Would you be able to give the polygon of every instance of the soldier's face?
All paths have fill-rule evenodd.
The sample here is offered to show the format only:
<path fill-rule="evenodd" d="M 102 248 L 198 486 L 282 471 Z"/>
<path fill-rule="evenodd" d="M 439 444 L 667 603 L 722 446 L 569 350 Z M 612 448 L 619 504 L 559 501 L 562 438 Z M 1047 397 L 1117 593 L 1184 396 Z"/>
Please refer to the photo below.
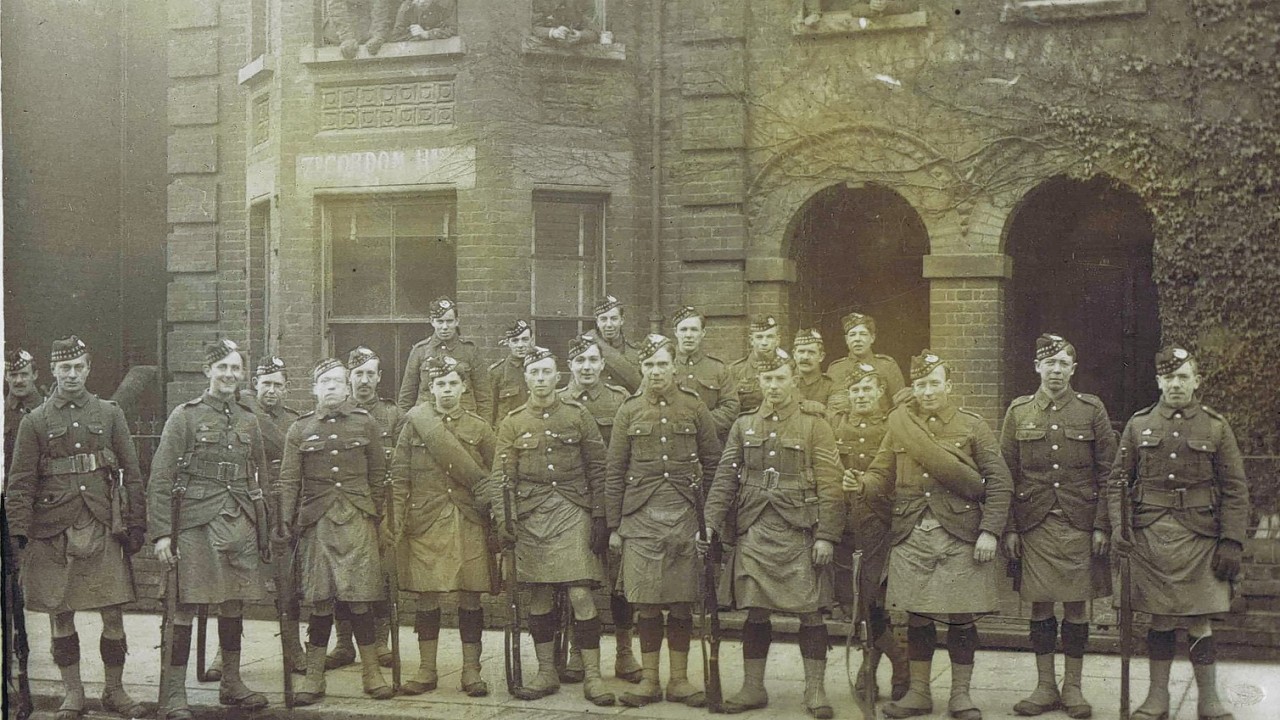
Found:
<path fill-rule="evenodd" d="M 795 387 L 795 372 L 789 363 L 774 370 L 761 372 L 758 376 L 764 398 L 776 407 L 786 402 L 793 394 Z"/>
<path fill-rule="evenodd" d="M 696 316 L 683 320 L 677 324 L 675 330 L 675 337 L 680 350 L 683 354 L 689 354 L 698 351 L 705 336 L 705 330 L 702 326 L 702 319 Z"/>
<path fill-rule="evenodd" d="M 441 340 L 449 340 L 455 337 L 457 333 L 457 315 L 455 309 L 449 309 L 440 316 L 431 318 L 435 336 Z"/>
<path fill-rule="evenodd" d="M 597 346 L 592 345 L 583 353 L 570 360 L 570 371 L 575 381 L 583 387 L 589 387 L 598 382 L 604 365 L 601 353 Z"/>
<path fill-rule="evenodd" d="M 668 346 L 660 350 L 652 356 L 643 360 L 641 364 L 641 370 L 644 377 L 652 389 L 658 392 L 664 392 L 672 385 L 674 371 L 672 349 Z"/>
<path fill-rule="evenodd" d="M 372 359 L 350 371 L 349 380 L 351 384 L 353 393 L 358 402 L 367 402 L 375 398 L 377 393 L 377 387 L 380 381 L 380 360 Z"/>
<path fill-rule="evenodd" d="M 10 393 L 19 398 L 24 398 L 29 396 L 35 392 L 35 383 L 37 375 L 34 366 L 28 365 L 29 366 L 5 373 L 5 379 L 8 385 Z"/>
<path fill-rule="evenodd" d="M 771 354 L 778 348 L 778 332 L 776 326 L 766 330 L 750 333 L 750 340 L 751 347 L 754 352 L 761 356 Z"/>
<path fill-rule="evenodd" d="M 83 390 L 91 369 L 88 356 L 81 357 L 52 364 L 52 373 L 59 389 L 68 394 L 75 394 Z"/>
<path fill-rule="evenodd" d="M 597 328 L 604 339 L 612 341 L 618 337 L 622 330 L 624 323 L 624 319 L 621 308 L 614 308 L 609 311 L 596 316 L 596 322 Z"/>
<path fill-rule="evenodd" d="M 1166 403 L 1173 407 L 1184 407 L 1191 404 L 1194 399 L 1194 395 L 1200 384 L 1200 380 L 1197 369 L 1191 361 L 1187 361 L 1171 373 L 1157 376 L 1157 382 Z"/>
<path fill-rule="evenodd" d="M 518 358 L 523 358 L 526 356 L 533 345 L 532 330 L 527 330 L 515 337 L 507 340 L 508 347 L 512 356 Z"/>
<path fill-rule="evenodd" d="M 1069 352 L 1065 349 L 1050 357 L 1035 362 L 1035 369 L 1041 380 L 1041 385 L 1052 394 L 1060 393 L 1067 388 L 1076 368 L 1076 362 Z"/>
<path fill-rule="evenodd" d="M 229 397 L 237 391 L 245 378 L 245 372 L 242 358 L 239 352 L 234 352 L 213 363 L 204 365 L 204 372 L 209 381 L 209 392 L 215 396 Z"/>
<path fill-rule="evenodd" d="M 820 365 L 825 356 L 825 353 L 820 345 L 814 344 L 807 344 L 794 347 L 792 355 L 801 374 L 808 375 L 819 371 Z"/>
<path fill-rule="evenodd" d="M 335 407 L 346 399 L 349 394 L 349 390 L 345 368 L 341 367 L 336 367 L 327 371 L 317 378 L 313 387 L 313 392 L 320 406 L 328 408 Z"/>
<path fill-rule="evenodd" d="M 283 372 L 275 372 L 257 377 L 255 385 L 256 398 L 263 407 L 270 408 L 277 407 L 283 398 L 286 386 L 286 379 Z"/>
<path fill-rule="evenodd" d="M 465 383 L 457 372 L 453 371 L 446 375 L 438 377 L 432 380 L 430 390 L 435 400 L 437 408 L 441 410 L 451 410 L 457 407 L 465 388 Z"/>
<path fill-rule="evenodd" d="M 554 392 L 558 377 L 556 362 L 554 358 L 545 358 L 529 365 L 525 369 L 524 374 L 531 397 L 544 400 L 550 397 Z"/>
<path fill-rule="evenodd" d="M 851 407 L 854 414 L 866 416 L 875 410 L 884 392 L 878 377 L 871 376 L 864 378 L 850 387 L 849 392 Z"/>
<path fill-rule="evenodd" d="M 862 357 L 870 353 L 875 339 L 875 335 L 869 331 L 865 325 L 857 325 L 845 333 L 845 342 L 850 354 L 855 357 Z"/>
<path fill-rule="evenodd" d="M 937 411 L 949 405 L 949 397 L 952 390 L 952 384 L 948 377 L 946 368 L 940 365 L 923 378 L 913 381 L 912 386 L 913 394 L 922 410 L 930 412 Z"/>

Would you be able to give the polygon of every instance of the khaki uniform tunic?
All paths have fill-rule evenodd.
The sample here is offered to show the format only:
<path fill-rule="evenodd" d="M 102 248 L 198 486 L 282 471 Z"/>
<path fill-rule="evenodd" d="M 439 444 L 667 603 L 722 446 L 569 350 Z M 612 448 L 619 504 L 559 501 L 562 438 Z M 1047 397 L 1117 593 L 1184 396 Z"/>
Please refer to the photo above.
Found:
<path fill-rule="evenodd" d="M 438 456 L 417 429 L 418 416 L 428 416 L 441 424 L 478 466 L 486 471 L 492 467 L 496 440 L 493 430 L 479 416 L 460 407 L 442 415 L 431 403 L 415 407 L 406 417 L 391 468 L 391 491 L 396 527 L 403 538 L 395 553 L 401 590 L 412 592 L 491 591 L 494 579 L 487 540 L 488 497 L 485 487 L 473 485 L 473 480 L 452 472 L 448 456 Z"/>
<path fill-rule="evenodd" d="M 865 492 L 844 492 L 845 525 L 842 538 L 836 549 L 835 590 L 837 600 L 843 603 L 852 602 L 851 578 L 848 571 L 854 550 L 863 552 L 860 588 L 861 595 L 882 606 L 884 602 L 883 586 L 890 548 L 891 501 L 886 497 Z M 864 471 L 869 467 L 887 431 L 884 415 L 877 410 L 867 417 L 841 413 L 832 418 L 832 427 L 843 468 Z"/>
<path fill-rule="evenodd" d="M 797 385 L 798 399 L 816 402 L 826 407 L 831 396 L 835 391 L 835 384 L 831 377 L 824 373 L 818 373 L 811 377 L 797 376 Z"/>
<path fill-rule="evenodd" d="M 463 407 L 484 417 L 488 416 L 490 409 L 489 387 L 485 369 L 475 344 L 456 335 L 450 341 L 443 342 L 433 335 L 413 345 L 406 363 L 405 371 L 396 404 L 405 413 L 416 405 L 433 402 L 427 365 L 428 360 L 443 356 L 449 356 L 465 364 L 466 368 L 461 374 L 467 385 L 461 399 Z"/>
<path fill-rule="evenodd" d="M 733 375 L 738 398 L 740 415 L 752 413 L 758 409 L 763 401 L 763 395 L 759 383 L 758 376 L 761 370 L 752 359 L 753 355 L 749 354 L 733 363 L 728 367 Z"/>
<path fill-rule="evenodd" d="M 259 600 L 265 597 L 270 571 L 260 558 L 252 493 L 255 472 L 265 472 L 267 467 L 262 434 L 257 416 L 240 400 L 225 402 L 207 393 L 176 407 L 166 422 L 153 463 L 148 489 L 148 527 L 152 539 L 176 535 L 175 545 L 181 557 L 177 565 L 180 602 L 188 604 L 215 604 L 230 600 Z M 187 488 L 181 507 L 181 527 L 171 528 L 170 501 L 177 476 L 184 475 Z"/>
<path fill-rule="evenodd" d="M 849 400 L 847 392 L 850 385 L 849 379 L 858 364 L 866 363 L 872 365 L 883 380 L 885 387 L 881 400 L 881 410 L 887 414 L 892 408 L 894 395 L 905 386 L 904 377 L 897 362 L 890 356 L 876 353 L 865 359 L 855 359 L 847 357 L 833 361 L 827 369 L 827 374 L 834 382 L 833 393 L 828 402 L 828 409 L 832 412 L 845 412 L 849 410 Z"/>
<path fill-rule="evenodd" d="M 491 426 L 495 426 L 510 412 L 526 402 L 528 398 L 528 389 L 523 370 L 523 359 L 509 355 L 505 358 L 488 366 L 489 394 L 492 402 L 493 410 L 485 419 Z"/>
<path fill-rule="evenodd" d="M 27 536 L 21 578 L 27 610 L 52 613 L 101 608 L 134 600 L 131 567 L 118 540 L 110 535 L 112 492 L 123 491 L 128 500 L 127 515 L 122 519 L 127 528 L 146 529 L 144 491 L 134 446 L 121 408 L 86 391 L 72 397 L 59 391 L 21 420 L 6 485 L 8 523 L 11 536 Z M 116 469 L 124 471 L 124 488 L 117 491 Z"/>
<path fill-rule="evenodd" d="M 605 384 L 602 380 L 589 387 L 584 387 L 571 380 L 568 386 L 558 391 L 559 397 L 563 400 L 576 401 L 587 409 L 595 420 L 600 431 L 603 441 L 607 446 L 611 440 L 611 433 L 617 411 L 630 394 L 621 386 Z"/>
<path fill-rule="evenodd" d="M 928 433 L 940 443 L 949 444 L 974 460 L 986 486 L 984 501 L 977 501 L 954 493 L 929 474 L 892 430 L 887 433 L 864 477 L 866 492 L 892 498 L 892 548 L 889 563 L 887 601 L 888 608 L 924 614 L 951 613 L 982 613 L 996 610 L 1000 565 L 994 561 L 979 563 L 972 558 L 973 545 L 984 530 L 1000 538 L 1008 519 L 1012 482 L 997 441 L 984 420 L 975 413 L 952 406 L 935 413 L 921 413 L 914 399 L 892 411 L 923 416 Z"/>
<path fill-rule="evenodd" d="M 757 411 L 741 416 L 732 427 L 715 475 L 706 506 L 706 522 L 717 534 L 723 533 L 731 512 L 736 516 L 737 539 L 729 571 L 731 598 L 737 608 L 757 607 L 793 613 L 815 612 L 827 602 L 819 574 L 810 558 L 815 540 L 840 541 L 843 527 L 842 497 L 839 463 L 832 429 L 821 415 L 803 411 L 794 397 L 781 407 L 761 406 Z"/>
<path fill-rule="evenodd" d="M 1109 500 L 1111 523 L 1120 525 L 1120 497 L 1115 483 L 1122 481 L 1133 483 L 1133 541 L 1136 549 L 1130 554 L 1134 610 L 1147 613 L 1182 616 L 1224 613 L 1230 609 L 1230 583 L 1216 579 L 1210 564 L 1220 538 L 1244 543 L 1250 506 L 1241 455 L 1233 432 L 1225 418 L 1209 407 L 1195 404 L 1179 409 L 1161 402 L 1137 412 L 1126 425 L 1113 469 Z"/>
<path fill-rule="evenodd" d="M 291 426 L 286 436 L 280 478 L 281 510 L 298 538 L 298 557 L 304 603 L 332 600 L 355 602 L 380 600 L 385 598 L 376 525 L 383 506 L 385 463 L 380 427 L 369 413 L 348 400 L 334 409 L 307 413 Z"/>
<path fill-rule="evenodd" d="M 1055 401 L 1043 390 L 1013 400 L 1005 417 L 1001 434 L 1001 451 L 1012 474 L 1014 495 L 1010 527 L 1021 534 L 1024 552 L 1021 597 L 1025 602 L 1061 602 L 1080 601 L 1108 596 L 1111 591 L 1109 566 L 1106 559 L 1092 556 L 1092 534 L 1095 530 L 1109 534 L 1110 526 L 1105 501 L 1106 489 L 1117 444 L 1103 403 L 1095 396 L 1068 390 Z"/>
<path fill-rule="evenodd" d="M 606 474 L 605 506 L 608 525 L 623 538 L 621 581 L 627 598 L 632 603 L 659 604 L 693 602 L 698 599 L 698 580 L 701 570 L 693 539 L 698 530 L 697 504 L 704 479 L 713 478 L 721 448 L 711 414 L 695 393 L 674 386 L 662 394 L 647 387 L 624 402 L 618 412 L 614 426 L 614 440 L 610 443 Z"/>
<path fill-rule="evenodd" d="M 604 518 L 603 491 L 606 449 L 597 426 L 589 411 L 577 402 L 553 396 L 547 406 L 534 406 L 533 400 L 509 414 L 498 427 L 494 480 L 490 496 L 494 516 L 502 518 L 503 499 L 500 481 L 504 474 L 515 483 L 517 538 L 516 545 L 518 583 L 598 584 L 604 580 L 600 559 L 589 549 L 592 517 Z"/>
<path fill-rule="evenodd" d="M 723 444 L 733 423 L 739 415 L 739 403 L 736 380 L 728 365 L 716 358 L 698 351 L 687 356 L 677 355 L 675 363 L 676 381 L 681 388 L 695 392 L 709 410 L 716 426 L 718 436 Z"/>
<path fill-rule="evenodd" d="M 620 334 L 616 342 L 605 341 L 600 335 L 601 349 L 604 354 L 605 366 L 600 376 L 602 382 L 624 388 L 629 393 L 636 391 L 642 379 L 640 369 L 639 348 Z M 604 349 L 606 343 L 609 350 Z"/>
<path fill-rule="evenodd" d="M 22 419 L 29 413 L 38 407 L 45 399 L 35 390 L 32 395 L 26 398 L 19 398 L 10 394 L 5 398 L 4 425 L 4 467 L 7 474 L 12 463 L 18 429 Z"/>

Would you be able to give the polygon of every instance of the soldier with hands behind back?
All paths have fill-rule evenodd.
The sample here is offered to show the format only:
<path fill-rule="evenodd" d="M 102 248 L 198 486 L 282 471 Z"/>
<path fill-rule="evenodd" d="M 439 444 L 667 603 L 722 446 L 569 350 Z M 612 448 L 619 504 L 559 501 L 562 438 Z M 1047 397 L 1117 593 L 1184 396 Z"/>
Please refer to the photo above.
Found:
<path fill-rule="evenodd" d="M 122 679 L 127 648 L 121 607 L 135 598 L 129 557 L 142 548 L 146 528 L 144 494 L 136 453 L 122 409 L 88 392 L 85 386 L 91 370 L 91 354 L 84 342 L 74 335 L 53 342 L 49 364 L 56 386 L 48 400 L 21 418 L 6 484 L 6 511 L 11 538 L 18 552 L 25 609 L 50 615 L 53 659 L 62 678 L 64 697 L 54 716 L 59 720 L 73 720 L 85 712 L 85 694 L 80 671 L 80 642 L 74 621 L 76 611 L 98 610 L 104 623 L 99 648 L 106 672 L 102 701 L 105 710 L 129 717 L 142 717 L 145 709 L 125 692 Z M 31 360 L 20 355 L 6 368 L 12 377 L 16 365 Z"/>

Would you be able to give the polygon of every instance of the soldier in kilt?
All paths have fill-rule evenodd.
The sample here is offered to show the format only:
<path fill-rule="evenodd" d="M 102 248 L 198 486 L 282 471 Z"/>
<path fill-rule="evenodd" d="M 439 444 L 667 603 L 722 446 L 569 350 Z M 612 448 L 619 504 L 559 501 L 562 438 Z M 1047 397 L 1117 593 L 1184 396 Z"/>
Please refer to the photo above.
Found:
<path fill-rule="evenodd" d="M 671 320 L 676 351 L 676 382 L 684 389 L 694 391 L 709 410 L 716 424 L 718 435 L 722 444 L 739 413 L 739 403 L 735 379 L 727 364 L 718 359 L 703 352 L 702 346 L 706 333 L 706 317 L 694 307 L 684 306 L 675 313 Z"/>
<path fill-rule="evenodd" d="M 311 372 L 317 407 L 293 424 L 286 435 L 280 478 L 281 535 L 296 538 L 296 561 L 300 567 L 302 601 L 311 605 L 304 686 L 295 696 L 296 705 L 318 704 L 325 695 L 325 654 L 335 614 L 350 621 L 362 664 L 362 690 L 374 699 L 390 699 L 394 692 L 381 676 L 375 644 L 376 630 L 371 604 L 386 598 L 376 523 L 382 512 L 385 488 L 385 464 L 380 427 L 371 415 L 351 401 L 346 366 L 335 358 L 325 358 Z"/>
<path fill-rule="evenodd" d="M 266 598 L 270 556 L 265 519 L 266 511 L 257 473 L 267 468 L 259 420 L 237 394 L 246 375 L 244 356 L 233 341 L 223 339 L 205 346 L 204 371 L 210 387 L 200 396 L 177 406 L 166 422 L 153 462 L 148 489 L 148 526 L 155 540 L 156 558 L 174 566 L 178 582 L 178 611 L 173 629 L 169 664 L 176 671 L 161 675 L 171 684 L 161 688 L 162 711 L 169 720 L 185 720 L 193 716 L 187 704 L 185 680 L 191 641 L 191 621 L 197 605 L 218 605 L 218 635 L 223 664 L 219 696 L 221 703 L 251 709 L 266 707 L 267 697 L 246 687 L 239 676 L 243 604 Z M 171 500 L 173 487 L 180 474 L 187 487 L 182 505 L 181 527 L 171 527 Z"/>
<path fill-rule="evenodd" d="M 1008 557 L 1021 561 L 1020 599 L 1031 604 L 1030 639 L 1036 658 L 1038 681 L 1032 693 L 1013 707 L 1018 715 L 1037 715 L 1062 706 L 1072 718 L 1088 718 L 1093 710 L 1081 691 L 1083 657 L 1089 630 L 1086 601 L 1111 595 L 1111 577 L 1107 557 L 1110 529 L 1105 499 L 1116 442 L 1105 407 L 1097 396 L 1074 392 L 1070 382 L 1076 367 L 1076 348 L 1059 335 L 1044 334 L 1035 341 L 1035 368 L 1041 379 L 1037 393 L 1013 400 L 1002 424 L 1001 449 L 1013 479 L 1013 512 L 1004 539 Z M 1053 611 L 1055 602 L 1063 603 L 1061 634 L 1066 669 L 1060 693 L 1056 681 L 1054 654 L 1058 623 Z"/>
<path fill-rule="evenodd" d="M 910 660 L 910 685 L 905 697 L 884 707 L 886 717 L 903 718 L 932 713 L 930 688 L 932 657 L 936 643 L 935 620 L 948 623 L 947 647 L 951 662 L 951 687 L 948 710 L 957 720 L 980 720 L 981 712 L 970 698 L 970 686 L 978 640 L 976 617 L 997 610 L 999 578 L 994 560 L 999 538 L 1006 525 L 1012 482 L 995 437 L 981 416 L 953 405 L 950 368 L 941 357 L 927 350 L 911 360 L 911 398 L 888 413 L 886 434 L 868 470 L 846 485 L 856 491 L 893 499 L 892 543 L 888 567 L 887 608 L 908 612 L 908 652 Z"/>
<path fill-rule="evenodd" d="M 92 366 L 88 347 L 74 335 L 52 343 L 50 368 L 57 387 L 48 400 L 21 418 L 7 481 L 7 514 L 11 538 L 18 552 L 25 609 L 50 615 L 53 658 L 63 680 L 64 696 L 55 716 L 57 720 L 74 720 L 85 711 L 85 694 L 80 675 L 80 643 L 74 620 L 76 611 L 99 610 L 103 624 L 99 648 L 106 672 L 102 700 L 105 710 L 129 717 L 141 717 L 145 709 L 125 692 L 122 679 L 127 648 L 121 606 L 135 599 L 130 559 L 144 544 L 145 524 L 144 491 L 135 450 L 123 411 L 112 402 L 99 399 L 84 387 Z M 125 512 L 119 526 L 113 528 L 112 503 L 115 498 Z"/>
<path fill-rule="evenodd" d="M 396 563 L 401 591 L 417 595 L 415 626 L 420 654 L 419 671 L 401 687 L 404 694 L 419 695 L 438 687 L 437 654 L 441 615 L 439 600 L 444 593 L 456 593 L 462 656 L 461 689 L 472 698 L 488 695 L 488 685 L 481 677 L 480 659 L 484 616 L 479 594 L 496 591 L 497 579 L 488 541 L 488 500 L 484 486 L 493 463 L 495 440 L 493 431 L 480 416 L 460 406 L 465 384 L 455 359 L 446 356 L 429 361 L 428 374 L 433 402 L 416 406 L 406 416 L 392 462 L 388 517 L 382 528 L 391 561 Z"/>
<path fill-rule="evenodd" d="M 823 416 L 805 409 L 799 401 L 794 361 L 783 350 L 774 350 L 769 356 L 754 359 L 759 368 L 756 384 L 764 398 L 759 408 L 740 416 L 733 426 L 718 465 L 706 506 L 707 530 L 721 535 L 728 525 L 737 529 L 734 557 L 727 568 L 733 606 L 749 610 L 742 632 L 744 675 L 742 691 L 725 700 L 724 711 L 735 714 L 769 704 L 763 676 L 772 634 L 771 613 L 788 612 L 800 616 L 799 644 L 805 673 L 804 705 L 813 717 L 832 718 L 833 709 L 825 694 L 824 681 L 828 641 L 821 610 L 830 605 L 829 575 L 824 568 L 833 557 L 833 544 L 841 539 L 843 521 L 840 470 L 833 432 Z"/>
<path fill-rule="evenodd" d="M 668 338 L 651 334 L 638 353 L 644 380 L 641 390 L 631 395 L 618 410 L 609 447 L 605 498 L 611 549 L 621 554 L 621 578 L 628 602 L 639 607 L 638 619 L 643 673 L 639 688 L 620 697 L 623 704 L 640 707 L 663 699 L 658 677 L 663 633 L 663 610 L 667 610 L 666 631 L 670 664 L 666 699 L 695 707 L 705 705 L 705 695 L 687 677 L 693 605 L 701 599 L 698 579 L 702 571 L 693 539 L 698 530 L 697 505 L 701 500 L 703 478 L 713 478 L 721 449 L 713 417 L 694 392 L 679 387 L 674 380 L 674 346 Z"/>
<path fill-rule="evenodd" d="M 1131 715 L 1132 720 L 1157 720 L 1170 714 L 1169 678 L 1178 628 L 1186 628 L 1190 658 L 1198 691 L 1196 712 L 1201 720 L 1230 720 L 1234 717 L 1221 702 L 1216 685 L 1216 653 L 1210 620 L 1229 611 L 1233 583 L 1238 575 L 1250 508 L 1241 454 L 1231 427 L 1222 415 L 1197 401 L 1200 378 L 1198 362 L 1184 347 L 1163 348 L 1154 358 L 1161 400 L 1135 414 L 1126 425 L 1112 470 L 1109 501 L 1113 548 L 1130 556 L 1133 610 L 1152 614 L 1148 638 L 1150 688 L 1146 699 Z M 1127 537 L 1120 521 L 1120 490 L 1129 485 L 1133 504 L 1131 537 Z"/>
<path fill-rule="evenodd" d="M 462 400 L 463 407 L 486 418 L 490 411 L 489 385 L 486 376 L 485 366 L 481 365 L 479 351 L 475 343 L 462 337 L 459 330 L 459 307 L 450 298 L 442 297 L 431 302 L 427 311 L 433 327 L 432 335 L 416 343 L 410 350 L 397 399 L 397 406 L 405 413 L 417 404 L 431 402 L 425 361 L 431 358 L 448 355 L 462 363 L 460 369 L 467 382 L 467 391 Z"/>
<path fill-rule="evenodd" d="M 605 365 L 599 341 L 594 335 L 584 334 L 574 339 L 569 348 L 568 357 L 571 379 L 566 387 L 558 391 L 560 398 L 580 403 L 588 410 L 597 423 L 604 443 L 609 444 L 616 413 L 629 394 L 623 387 L 605 382 L 602 377 Z M 641 668 L 634 655 L 632 647 L 633 609 L 626 597 L 619 578 L 619 567 L 617 553 L 611 550 L 605 563 L 606 585 L 609 589 L 610 608 L 615 632 L 615 676 L 627 682 L 638 683 L 641 678 Z M 560 674 L 561 683 L 581 682 L 583 678 L 583 662 L 579 645 L 574 638 L 565 665 Z"/>
<path fill-rule="evenodd" d="M 379 356 L 369 347 L 359 346 L 349 351 L 346 364 L 353 401 L 356 406 L 368 412 L 378 424 L 388 469 L 404 415 L 394 401 L 379 397 L 377 390 L 381 377 Z M 357 658 L 350 621 L 338 618 L 335 622 L 336 644 L 326 658 L 326 669 L 333 669 L 354 663 Z M 376 636 L 375 649 L 381 667 L 391 667 L 392 655 L 388 642 L 390 627 L 390 604 L 386 600 L 373 603 Z M 389 558 L 383 557 L 384 564 L 390 562 Z"/>
<path fill-rule="evenodd" d="M 601 679 L 599 667 L 600 622 L 591 591 L 605 580 L 600 558 L 607 550 L 608 534 L 603 505 L 605 447 L 594 418 L 580 403 L 557 396 L 555 385 L 558 377 L 556 358 L 547 348 L 536 347 L 525 357 L 525 376 L 531 393 L 528 402 L 505 417 L 497 430 L 495 480 L 505 477 L 516 486 L 516 537 L 509 536 L 500 520 L 496 524 L 501 541 L 515 546 L 518 574 L 514 581 L 530 585 L 529 626 L 538 661 L 537 675 L 516 696 L 527 701 L 558 692 L 560 682 L 555 669 L 553 599 L 557 587 L 566 587 L 575 618 L 573 630 L 584 659 L 583 696 L 598 706 L 613 705 L 616 699 Z M 502 517 L 503 500 L 499 482 L 493 482 L 491 508 L 497 519 Z"/>
<path fill-rule="evenodd" d="M 852 554 L 856 551 L 863 552 L 859 592 L 868 608 L 868 629 L 873 646 L 869 655 L 870 665 L 859 672 L 854 691 L 863 694 L 866 681 L 874 682 L 877 667 L 882 656 L 887 656 L 892 663 L 891 698 L 898 701 L 906 694 L 911 676 L 906 653 L 894 637 L 885 606 L 886 589 L 885 578 L 891 542 L 891 503 L 888 498 L 855 491 L 857 474 L 869 467 L 887 430 L 881 399 L 886 389 L 884 382 L 875 366 L 862 362 L 845 376 L 851 384 L 847 390 L 849 411 L 834 413 L 831 422 L 843 468 L 842 485 L 845 491 L 845 520 L 842 540 L 836 545 L 833 569 L 836 600 L 846 607 L 851 619 L 855 619 L 856 609 L 851 606 L 853 598 L 851 571 Z"/>
<path fill-rule="evenodd" d="M 756 315 L 751 318 L 749 326 L 749 351 L 745 356 L 732 363 L 729 368 L 735 381 L 740 413 L 745 414 L 753 412 L 759 407 L 762 401 L 762 394 L 758 377 L 762 367 L 772 364 L 772 359 L 779 346 L 778 323 L 773 315 Z"/>

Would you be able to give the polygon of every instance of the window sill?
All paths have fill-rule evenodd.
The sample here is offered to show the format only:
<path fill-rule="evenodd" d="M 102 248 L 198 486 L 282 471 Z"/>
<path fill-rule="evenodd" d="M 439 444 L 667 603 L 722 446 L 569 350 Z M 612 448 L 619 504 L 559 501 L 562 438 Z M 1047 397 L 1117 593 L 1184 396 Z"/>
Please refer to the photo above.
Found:
<path fill-rule="evenodd" d="M 1001 13 L 1001 22 L 1010 23 L 1031 23 L 1035 24 L 1062 21 L 1074 21 L 1117 16 L 1146 14 L 1147 10 L 1147 0 L 1006 0 Z"/>
<path fill-rule="evenodd" d="M 570 46 L 560 46 L 541 41 L 535 38 L 526 36 L 522 42 L 522 50 L 524 54 L 582 58 L 587 59 L 607 61 L 624 61 L 626 57 L 625 45 L 620 43 L 604 44 L 593 43 Z"/>
<path fill-rule="evenodd" d="M 273 74 L 275 67 L 275 57 L 270 55 L 260 55 L 238 70 L 238 84 L 242 85 L 268 78 Z"/>
<path fill-rule="evenodd" d="M 377 55 L 370 55 L 362 44 L 355 59 L 349 60 L 342 56 L 340 48 L 336 46 L 304 47 L 301 53 L 301 62 L 305 65 L 331 65 L 355 62 L 380 61 L 391 61 L 425 57 L 440 57 L 461 55 L 465 53 L 465 48 L 459 36 L 437 40 L 422 40 L 391 42 L 385 43 Z"/>
<path fill-rule="evenodd" d="M 884 31 L 893 31 L 927 27 L 927 11 L 921 10 L 915 12 L 875 17 L 857 17 L 847 12 L 830 12 L 822 14 L 813 24 L 806 24 L 803 18 L 796 19 L 793 23 L 793 36 L 823 36 Z"/>

